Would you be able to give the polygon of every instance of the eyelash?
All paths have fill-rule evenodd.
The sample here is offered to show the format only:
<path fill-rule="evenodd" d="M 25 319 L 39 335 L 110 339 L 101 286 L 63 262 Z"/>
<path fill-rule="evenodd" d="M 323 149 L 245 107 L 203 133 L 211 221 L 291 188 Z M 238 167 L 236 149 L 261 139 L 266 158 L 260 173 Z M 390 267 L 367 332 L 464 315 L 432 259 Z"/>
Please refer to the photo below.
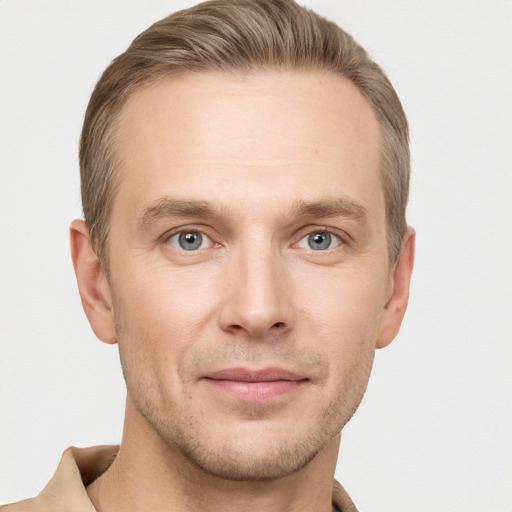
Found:
<path fill-rule="evenodd" d="M 335 233 L 332 231 L 324 229 L 314 229 L 309 231 L 300 238 L 294 245 L 316 253 L 326 252 L 337 249 L 346 244 L 343 237 L 337 233 Z M 311 241 L 311 237 L 318 235 L 322 235 L 328 237 L 329 243 L 334 242 L 336 245 L 333 247 L 328 247 L 324 249 L 315 249 L 311 247 L 301 247 L 300 245 L 305 239 L 307 244 Z"/>
<path fill-rule="evenodd" d="M 165 243 L 182 252 L 189 253 L 190 255 L 209 248 L 221 247 L 223 245 L 216 242 L 211 236 L 206 233 L 204 229 L 201 229 L 196 226 L 187 227 L 185 226 L 164 235 L 163 240 Z M 347 241 L 348 235 L 345 236 L 333 230 L 322 228 L 307 228 L 307 230 L 301 230 L 302 232 L 298 241 L 290 245 L 293 247 L 298 247 L 317 254 L 328 252 L 341 248 L 347 245 Z M 173 238 L 188 234 L 192 234 L 196 233 L 209 240 L 209 247 L 206 247 L 188 250 L 170 243 Z M 314 235 L 327 235 L 333 238 L 336 244 L 335 247 L 329 247 L 325 249 L 314 249 L 310 247 L 300 247 L 299 244 L 304 240 Z"/>
<path fill-rule="evenodd" d="M 208 239 L 210 243 L 210 246 L 213 244 L 220 247 L 220 244 L 216 243 L 211 236 L 206 233 L 204 229 L 205 228 L 201 229 L 196 226 L 192 227 L 184 226 L 167 233 L 163 237 L 164 242 L 183 252 L 196 253 L 199 251 L 197 250 L 188 250 L 175 246 L 171 244 L 171 240 L 176 237 L 183 235 L 196 233 Z M 209 247 L 206 247 L 198 250 L 203 250 Z"/>

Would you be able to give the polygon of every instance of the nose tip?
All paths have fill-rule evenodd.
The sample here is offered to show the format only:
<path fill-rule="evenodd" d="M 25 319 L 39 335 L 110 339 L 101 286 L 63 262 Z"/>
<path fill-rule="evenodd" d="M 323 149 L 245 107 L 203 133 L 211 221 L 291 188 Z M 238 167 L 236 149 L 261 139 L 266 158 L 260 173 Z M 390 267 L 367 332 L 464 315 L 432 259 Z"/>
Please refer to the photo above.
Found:
<path fill-rule="evenodd" d="M 240 314 L 236 323 L 228 323 L 223 326 L 224 330 L 234 332 L 242 332 L 255 339 L 258 338 L 263 338 L 270 334 L 277 334 L 286 330 L 288 325 L 289 324 L 283 321 L 271 322 L 273 321 L 261 315 L 255 314 L 249 314 L 243 317 Z"/>
<path fill-rule="evenodd" d="M 229 280 L 231 284 L 227 286 L 225 299 L 221 310 L 220 323 L 223 330 L 235 333 L 244 333 L 252 338 L 261 338 L 271 334 L 283 333 L 292 328 L 293 320 L 293 310 L 291 305 L 285 272 L 278 268 L 278 263 L 269 259 L 256 258 L 254 262 L 244 259 L 242 264 L 232 268 L 231 272 L 238 273 L 237 279 Z"/>

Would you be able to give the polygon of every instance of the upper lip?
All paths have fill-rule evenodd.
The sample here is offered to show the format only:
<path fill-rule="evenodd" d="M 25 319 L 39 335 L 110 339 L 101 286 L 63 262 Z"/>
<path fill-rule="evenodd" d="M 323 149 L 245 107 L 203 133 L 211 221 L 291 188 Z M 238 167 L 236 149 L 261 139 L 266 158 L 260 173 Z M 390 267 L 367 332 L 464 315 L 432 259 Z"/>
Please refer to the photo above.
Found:
<path fill-rule="evenodd" d="M 210 372 L 204 375 L 204 378 L 219 380 L 226 380 L 246 382 L 268 382 L 284 380 L 289 381 L 298 381 L 308 379 L 305 376 L 294 373 L 294 372 L 277 367 L 271 367 L 260 369 L 250 369 L 239 367 L 234 368 L 228 368 Z"/>

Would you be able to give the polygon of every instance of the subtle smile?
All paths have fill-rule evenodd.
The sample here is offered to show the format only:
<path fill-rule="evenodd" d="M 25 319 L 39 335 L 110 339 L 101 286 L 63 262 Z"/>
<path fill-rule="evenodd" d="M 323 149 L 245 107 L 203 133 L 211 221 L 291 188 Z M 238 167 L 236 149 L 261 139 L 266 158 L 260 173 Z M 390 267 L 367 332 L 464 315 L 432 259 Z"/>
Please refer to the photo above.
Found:
<path fill-rule="evenodd" d="M 225 369 L 209 373 L 203 377 L 206 382 L 218 390 L 240 400 L 257 402 L 271 399 L 292 392 L 310 380 L 305 377 L 283 369 L 274 367 L 257 370 L 250 370 L 243 368 L 233 368 Z"/>

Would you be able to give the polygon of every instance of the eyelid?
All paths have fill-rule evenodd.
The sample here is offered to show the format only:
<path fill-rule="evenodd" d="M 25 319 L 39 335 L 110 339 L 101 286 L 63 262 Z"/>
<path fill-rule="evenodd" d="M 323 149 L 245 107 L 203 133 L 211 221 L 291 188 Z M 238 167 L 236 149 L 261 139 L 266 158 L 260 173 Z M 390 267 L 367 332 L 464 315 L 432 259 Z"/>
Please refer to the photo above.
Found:
<path fill-rule="evenodd" d="M 297 246 L 299 242 L 309 235 L 316 233 L 326 233 L 331 235 L 339 240 L 340 244 L 332 249 L 335 249 L 344 246 L 348 245 L 352 239 L 350 235 L 344 231 L 336 228 L 324 226 L 312 225 L 314 226 L 308 226 L 300 229 L 294 237 L 296 241 L 291 246 Z M 323 252 L 321 251 L 314 251 L 317 252 Z"/>
<path fill-rule="evenodd" d="M 339 244 L 335 247 L 321 251 L 308 250 L 315 252 L 324 252 L 346 246 L 352 241 L 352 237 L 346 232 L 336 228 L 331 227 L 310 225 L 297 230 L 296 234 L 293 238 L 297 240 L 290 245 L 295 248 L 304 238 L 314 233 L 327 233 L 339 240 Z M 171 238 L 184 232 L 196 232 L 200 233 L 210 241 L 210 246 L 220 247 L 224 244 L 217 242 L 218 237 L 211 234 L 212 228 L 206 225 L 190 224 L 175 227 L 167 231 L 162 235 L 159 238 L 162 243 L 168 243 Z M 178 249 L 178 247 L 172 246 Z"/>
<path fill-rule="evenodd" d="M 210 247 L 212 242 L 211 238 L 203 232 L 189 230 L 185 230 L 171 235 L 168 239 L 168 243 L 178 250 L 183 250 L 187 252 L 192 252 L 206 249 Z M 188 251 L 179 245 L 179 239 L 183 233 L 198 233 L 201 237 L 201 243 L 199 247 L 192 249 Z M 176 239 L 176 241 L 173 240 Z"/>
<path fill-rule="evenodd" d="M 205 237 L 210 241 L 210 246 L 220 246 L 221 244 L 217 242 L 213 236 L 209 233 L 212 229 L 208 229 L 208 226 L 202 225 L 182 225 L 171 229 L 167 231 L 162 235 L 159 238 L 162 243 L 166 243 L 177 249 L 187 252 L 182 249 L 173 245 L 169 244 L 170 239 L 175 236 L 185 232 L 195 232 L 199 233 Z"/>
<path fill-rule="evenodd" d="M 324 230 L 314 230 L 310 231 L 300 238 L 294 245 L 300 248 L 316 253 L 326 252 L 338 249 L 344 245 L 345 243 L 342 237 L 336 233 L 328 230 L 322 229 Z M 307 246 L 309 237 L 316 234 L 326 234 L 330 235 L 335 243 L 334 247 L 329 247 L 325 249 L 314 249 Z M 300 245 L 304 240 L 306 245 L 305 247 Z"/>

